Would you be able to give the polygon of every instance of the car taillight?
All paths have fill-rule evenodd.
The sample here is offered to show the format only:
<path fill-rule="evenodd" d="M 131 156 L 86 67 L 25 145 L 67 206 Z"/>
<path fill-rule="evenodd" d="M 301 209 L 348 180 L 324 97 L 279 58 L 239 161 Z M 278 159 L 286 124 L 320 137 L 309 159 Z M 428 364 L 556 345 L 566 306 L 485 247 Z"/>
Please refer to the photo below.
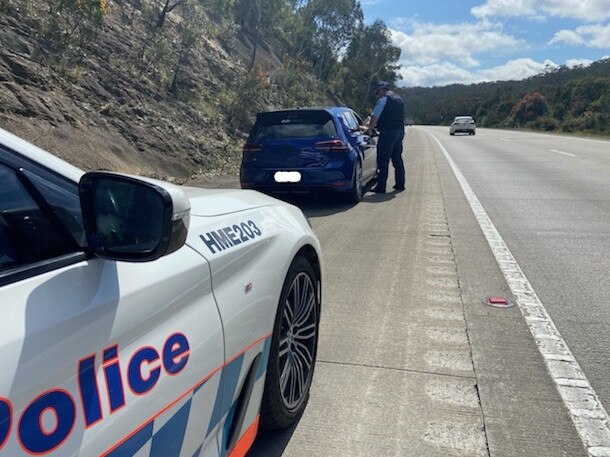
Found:
<path fill-rule="evenodd" d="M 264 148 L 261 144 L 252 144 L 248 143 L 243 146 L 242 150 L 244 153 L 248 153 L 259 152 Z"/>
<path fill-rule="evenodd" d="M 336 139 L 331 140 L 316 142 L 314 146 L 316 150 L 331 151 L 347 151 L 348 149 L 347 145 L 340 140 Z"/>

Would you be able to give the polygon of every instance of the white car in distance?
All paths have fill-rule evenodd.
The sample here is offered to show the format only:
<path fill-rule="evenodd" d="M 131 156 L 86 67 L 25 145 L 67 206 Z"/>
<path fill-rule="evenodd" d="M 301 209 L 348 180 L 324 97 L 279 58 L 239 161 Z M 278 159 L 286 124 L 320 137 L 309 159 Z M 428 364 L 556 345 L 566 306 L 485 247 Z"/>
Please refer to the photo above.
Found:
<path fill-rule="evenodd" d="M 467 133 L 470 135 L 476 135 L 476 123 L 474 119 L 470 116 L 456 116 L 450 126 L 450 135 L 455 135 L 455 133 Z"/>

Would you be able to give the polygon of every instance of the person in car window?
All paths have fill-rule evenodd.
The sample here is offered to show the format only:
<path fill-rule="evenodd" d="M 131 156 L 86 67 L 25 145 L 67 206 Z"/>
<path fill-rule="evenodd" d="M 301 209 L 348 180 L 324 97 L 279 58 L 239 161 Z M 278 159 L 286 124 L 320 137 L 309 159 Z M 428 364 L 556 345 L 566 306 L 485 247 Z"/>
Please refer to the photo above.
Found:
<path fill-rule="evenodd" d="M 400 191 L 405 190 L 405 169 L 402 157 L 404 133 L 404 101 L 399 95 L 390 90 L 390 84 L 381 80 L 376 87 L 376 94 L 380 97 L 370 117 L 365 120 L 364 129 L 378 128 L 380 132 L 377 148 L 378 174 L 377 185 L 371 191 L 377 193 L 385 193 L 390 159 L 395 169 L 395 190 Z"/>

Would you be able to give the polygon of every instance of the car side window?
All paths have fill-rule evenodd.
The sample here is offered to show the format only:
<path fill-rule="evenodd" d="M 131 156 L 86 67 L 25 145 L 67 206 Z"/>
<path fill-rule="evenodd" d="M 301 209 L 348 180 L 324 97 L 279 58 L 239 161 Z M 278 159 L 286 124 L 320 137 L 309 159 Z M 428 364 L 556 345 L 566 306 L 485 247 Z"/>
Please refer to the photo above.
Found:
<path fill-rule="evenodd" d="M 27 170 L 23 170 L 24 174 L 41 195 L 47 202 L 63 225 L 70 233 L 76 242 L 81 246 L 86 246 L 86 238 L 79 198 L 75 187 L 73 192 L 70 192 L 56 183 L 50 181 Z"/>
<path fill-rule="evenodd" d="M 18 176 L 17 171 L 5 165 L 0 163 L 0 273 L 4 272 L 13 268 L 42 261 L 74 252 L 75 244 L 66 230 L 50 217 L 47 211 L 43 210 Z"/>
<path fill-rule="evenodd" d="M 352 114 L 348 112 L 344 112 L 342 115 L 348 128 L 352 131 L 354 131 L 358 128 L 358 124 L 355 118 Z"/>

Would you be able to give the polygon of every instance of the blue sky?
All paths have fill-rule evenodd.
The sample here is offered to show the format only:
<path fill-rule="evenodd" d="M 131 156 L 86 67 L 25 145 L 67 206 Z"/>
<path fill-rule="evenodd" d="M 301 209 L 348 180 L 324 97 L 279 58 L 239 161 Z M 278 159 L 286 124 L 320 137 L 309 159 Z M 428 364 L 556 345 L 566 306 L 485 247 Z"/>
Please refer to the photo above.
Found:
<path fill-rule="evenodd" d="M 486 81 L 522 79 L 542 72 L 546 66 L 569 65 L 585 65 L 610 56 L 610 0 L 361 0 L 366 24 L 381 18 L 391 30 L 393 43 L 401 48 L 402 81 L 398 85 L 411 86 L 439 86 L 456 83 L 468 84 Z"/>

